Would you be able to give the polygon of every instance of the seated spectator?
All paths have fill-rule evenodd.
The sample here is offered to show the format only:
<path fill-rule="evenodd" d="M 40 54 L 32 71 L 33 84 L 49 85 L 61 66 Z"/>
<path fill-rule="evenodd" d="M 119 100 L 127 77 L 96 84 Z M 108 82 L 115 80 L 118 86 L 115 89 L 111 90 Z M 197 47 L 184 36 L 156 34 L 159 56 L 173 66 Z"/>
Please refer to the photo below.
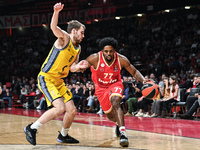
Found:
<path fill-rule="evenodd" d="M 150 79 L 151 79 L 156 83 L 154 84 L 158 84 L 158 82 L 157 78 L 156 78 L 154 73 L 151 73 L 150 75 Z"/>
<path fill-rule="evenodd" d="M 170 76 L 169 81 L 170 85 L 169 87 L 170 93 L 168 97 L 162 99 L 160 105 L 161 116 L 158 117 L 165 118 L 166 116 L 166 112 L 168 109 L 168 105 L 174 102 L 177 102 L 179 100 L 178 95 L 179 89 L 178 82 L 176 76 Z"/>
<path fill-rule="evenodd" d="M 153 104 L 153 100 L 151 99 L 147 99 L 142 96 L 143 97 L 138 98 L 137 104 L 138 106 L 139 111 L 138 112 L 135 116 L 138 117 L 150 117 L 149 106 L 149 104 L 150 106 L 152 102 Z"/>
<path fill-rule="evenodd" d="M 27 100 L 27 102 L 23 104 L 24 109 L 25 108 L 34 109 L 34 107 L 33 102 L 36 96 L 36 92 L 30 92 L 30 94 L 25 95 Z"/>
<path fill-rule="evenodd" d="M 134 113 L 136 117 L 144 117 L 142 116 L 146 117 L 150 117 L 149 106 L 154 101 L 150 99 L 147 99 L 142 96 L 143 97 L 139 97 L 137 102 L 137 106 L 138 110 L 137 109 L 137 114 Z M 149 76 L 147 75 L 145 75 L 145 80 L 148 80 L 149 78 Z"/>
<path fill-rule="evenodd" d="M 197 80 L 197 75 L 195 74 L 191 74 L 189 79 L 187 79 L 184 83 L 179 85 L 179 88 L 185 88 L 186 90 L 186 92 L 183 98 L 184 100 L 182 101 L 186 101 L 186 99 L 188 96 L 190 92 L 191 88 L 196 88 Z"/>
<path fill-rule="evenodd" d="M 32 105 L 30 106 L 31 108 L 33 104 L 33 108 L 36 108 L 37 106 L 37 102 L 38 104 L 43 96 L 43 93 L 38 89 L 40 88 L 36 88 L 36 95 L 34 100 L 33 101 Z"/>
<path fill-rule="evenodd" d="M 200 106 L 200 93 L 196 94 L 195 95 L 195 96 L 197 99 L 192 106 L 191 108 L 190 106 L 190 108 L 186 113 L 185 115 L 179 117 L 182 119 L 193 119 L 193 116 L 191 115 L 195 114 L 193 113 L 197 111 L 197 110 Z"/>
<path fill-rule="evenodd" d="M 164 87 L 164 80 L 166 76 L 164 72 L 161 77 L 161 79 L 158 84 L 161 89 L 165 88 Z"/>
<path fill-rule="evenodd" d="M 2 99 L 3 101 L 8 100 L 9 102 L 9 106 L 8 106 L 10 110 L 12 106 L 12 95 L 9 89 L 10 88 L 6 88 L 6 89 L 7 90 L 3 91 L 2 95 L 3 93 L 3 98 Z"/>
<path fill-rule="evenodd" d="M 47 108 L 46 99 L 45 101 L 44 93 L 39 100 L 40 100 L 39 103 L 39 105 L 35 108 L 38 110 L 46 110 Z"/>
<path fill-rule="evenodd" d="M 80 87 L 80 82 L 76 82 L 76 87 L 73 93 L 71 94 L 73 94 L 73 98 L 72 98 L 75 105 L 78 111 L 82 111 L 82 106 L 80 105 L 82 100 L 83 89 Z"/>
<path fill-rule="evenodd" d="M 83 100 L 81 102 L 82 108 L 82 112 L 85 112 L 86 106 L 86 100 L 88 99 L 89 95 L 89 90 L 84 83 L 83 88 L 82 98 Z"/>
<path fill-rule="evenodd" d="M 159 95 L 155 98 L 153 104 L 152 102 L 151 113 L 152 114 L 151 117 L 156 117 L 161 115 L 160 106 L 160 104 L 162 100 L 164 98 L 169 97 L 169 90 L 168 83 L 169 85 L 168 81 L 169 83 L 168 77 L 166 77 L 162 80 L 164 80 L 164 86 L 162 89 L 160 86 L 160 91 Z M 163 98 L 162 98 L 161 98 L 162 96 L 163 94 Z"/>
<path fill-rule="evenodd" d="M 198 98 L 194 96 L 196 95 L 188 95 L 188 97 L 186 99 L 186 107 L 187 111 L 191 108 L 193 104 L 197 99 Z M 197 78 L 197 80 L 194 79 L 194 83 L 193 88 L 200 88 L 200 74 L 196 74 Z M 196 86 L 195 84 L 196 82 Z"/>
<path fill-rule="evenodd" d="M 89 91 L 89 97 L 86 99 L 87 103 L 86 111 L 89 112 L 93 112 L 93 111 L 95 107 L 94 107 L 96 103 L 96 101 L 94 104 L 95 95 L 94 97 L 95 89 L 94 84 L 93 83 L 89 83 L 88 87 Z"/>
<path fill-rule="evenodd" d="M 27 95 L 27 89 L 23 86 L 21 90 L 20 91 L 20 99 L 22 104 L 26 103 L 25 102 L 25 95 Z"/>
<path fill-rule="evenodd" d="M 125 116 L 129 116 L 137 110 L 137 104 L 136 104 L 139 97 L 143 96 L 142 95 L 140 91 L 141 87 L 142 87 L 142 83 L 137 80 L 135 80 L 128 83 L 128 97 L 129 97 L 127 101 L 128 107 L 128 111 L 125 115 Z"/>

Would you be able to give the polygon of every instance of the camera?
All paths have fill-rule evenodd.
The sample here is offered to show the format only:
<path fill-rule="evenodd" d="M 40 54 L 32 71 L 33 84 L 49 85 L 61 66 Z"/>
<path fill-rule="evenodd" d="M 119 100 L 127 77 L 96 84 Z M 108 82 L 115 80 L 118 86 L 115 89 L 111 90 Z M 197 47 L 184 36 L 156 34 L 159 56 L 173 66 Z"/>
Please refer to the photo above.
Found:
<path fill-rule="evenodd" d="M 132 87 L 132 84 L 134 84 L 135 86 L 136 80 L 131 80 L 133 81 L 130 81 L 126 84 L 128 84 L 128 87 Z"/>

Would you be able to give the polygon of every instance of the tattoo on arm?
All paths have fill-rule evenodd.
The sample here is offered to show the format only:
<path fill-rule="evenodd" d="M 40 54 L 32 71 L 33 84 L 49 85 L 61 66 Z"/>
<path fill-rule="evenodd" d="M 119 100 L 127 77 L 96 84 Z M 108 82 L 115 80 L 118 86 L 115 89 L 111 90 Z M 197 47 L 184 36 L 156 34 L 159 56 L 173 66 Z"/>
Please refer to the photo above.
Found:
<path fill-rule="evenodd" d="M 143 82 L 145 79 L 141 73 L 140 73 L 137 69 L 134 77 L 140 81 Z"/>

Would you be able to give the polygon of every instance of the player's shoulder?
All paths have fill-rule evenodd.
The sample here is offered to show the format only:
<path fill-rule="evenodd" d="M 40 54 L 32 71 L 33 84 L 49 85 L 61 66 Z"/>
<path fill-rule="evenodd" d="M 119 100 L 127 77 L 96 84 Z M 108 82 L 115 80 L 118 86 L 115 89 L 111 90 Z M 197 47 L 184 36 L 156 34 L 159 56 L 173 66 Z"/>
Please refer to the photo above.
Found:
<path fill-rule="evenodd" d="M 127 57 L 119 53 L 117 53 L 119 60 L 128 60 Z"/>
<path fill-rule="evenodd" d="M 99 57 L 98 53 L 94 53 L 90 55 L 89 55 L 86 60 L 90 62 L 95 62 L 96 61 L 97 62 L 99 58 Z"/>
<path fill-rule="evenodd" d="M 89 58 L 91 58 L 95 59 L 99 58 L 99 53 L 94 53 L 90 55 Z"/>

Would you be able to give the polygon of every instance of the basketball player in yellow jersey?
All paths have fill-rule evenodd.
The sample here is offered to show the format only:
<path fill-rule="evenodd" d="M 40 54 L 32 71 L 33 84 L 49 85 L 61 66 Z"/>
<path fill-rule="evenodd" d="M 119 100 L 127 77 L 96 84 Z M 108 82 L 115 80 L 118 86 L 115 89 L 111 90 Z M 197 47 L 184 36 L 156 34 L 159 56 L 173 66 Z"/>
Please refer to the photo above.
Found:
<path fill-rule="evenodd" d="M 72 94 L 67 88 L 62 78 L 68 76 L 69 70 L 72 72 L 84 70 L 88 66 L 87 61 L 83 60 L 78 63 L 79 59 L 79 55 L 81 50 L 80 43 L 84 37 L 85 26 L 79 22 L 75 20 L 70 21 L 67 28 L 67 32 L 61 29 L 57 26 L 59 13 L 63 8 L 64 4 L 58 3 L 54 5 L 54 11 L 50 25 L 53 32 L 57 39 L 54 44 L 48 56 L 42 66 L 40 72 L 38 76 L 38 85 L 41 91 L 44 93 L 48 106 L 54 106 L 45 112 L 37 121 L 32 124 L 30 124 L 24 128 L 24 133 L 25 131 L 27 141 L 33 145 L 36 145 L 36 131 L 40 126 L 56 117 L 65 112 L 63 119 L 63 126 L 61 131 L 57 139 L 58 142 L 67 143 L 79 143 L 79 141 L 72 137 L 68 135 L 68 131 L 74 119 L 76 113 L 76 109 L 72 100 Z"/>

